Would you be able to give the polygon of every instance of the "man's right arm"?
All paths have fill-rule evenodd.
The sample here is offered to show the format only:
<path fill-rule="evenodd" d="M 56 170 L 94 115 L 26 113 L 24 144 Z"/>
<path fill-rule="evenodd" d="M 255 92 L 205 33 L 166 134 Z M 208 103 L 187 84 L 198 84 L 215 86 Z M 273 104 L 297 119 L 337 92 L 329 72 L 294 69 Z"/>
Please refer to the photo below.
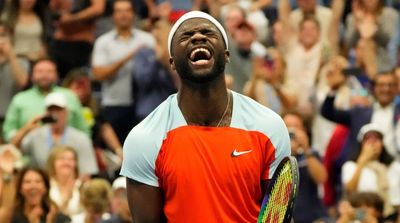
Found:
<path fill-rule="evenodd" d="M 127 194 L 129 206 L 132 216 L 133 222 L 138 223 L 157 223 L 166 222 L 163 212 L 163 197 L 162 192 L 160 188 L 147 185 L 131 179 L 127 178 Z"/>

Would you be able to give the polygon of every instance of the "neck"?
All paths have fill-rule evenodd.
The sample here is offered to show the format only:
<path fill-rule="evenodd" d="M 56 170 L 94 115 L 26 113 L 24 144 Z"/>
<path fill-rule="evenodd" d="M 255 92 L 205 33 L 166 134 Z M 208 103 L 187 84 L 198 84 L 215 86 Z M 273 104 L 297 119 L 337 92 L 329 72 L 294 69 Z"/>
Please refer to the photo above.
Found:
<path fill-rule="evenodd" d="M 22 7 L 19 11 L 19 15 L 29 15 L 33 13 L 34 12 L 30 9 L 22 9 Z"/>
<path fill-rule="evenodd" d="M 65 175 L 56 175 L 54 178 L 59 186 L 66 186 L 71 184 L 69 183 L 75 182 L 76 178 L 75 178 L 74 174 L 67 174 Z"/>
<path fill-rule="evenodd" d="M 309 51 L 317 44 L 315 43 L 311 44 L 303 44 L 303 46 L 305 50 L 305 51 Z"/>
<path fill-rule="evenodd" d="M 131 27 L 127 27 L 129 28 L 117 28 L 117 32 L 119 37 L 124 38 L 129 38 L 133 35 Z"/>
<path fill-rule="evenodd" d="M 62 135 L 64 133 L 65 127 L 60 125 L 53 125 L 52 127 L 52 131 L 53 135 Z"/>
<path fill-rule="evenodd" d="M 382 103 L 384 102 L 380 103 L 382 102 L 378 102 L 380 106 L 384 108 L 390 105 L 392 103 L 388 102 L 386 102 Z"/>
<path fill-rule="evenodd" d="M 212 126 L 217 126 L 225 116 L 230 118 L 230 112 L 226 111 L 228 107 L 228 101 L 232 102 L 232 100 L 228 98 L 228 92 L 224 80 L 224 75 L 221 75 L 222 81 L 214 81 L 216 82 L 206 86 L 205 85 L 199 86 L 192 86 L 187 84 L 183 84 L 179 92 L 178 97 L 178 104 L 184 117 L 189 125 Z"/>
<path fill-rule="evenodd" d="M 41 205 L 39 204 L 40 205 L 36 204 L 30 204 L 26 202 L 25 201 L 24 208 L 24 213 L 29 215 L 33 210 L 34 209 L 38 207 L 39 206 Z"/>
<path fill-rule="evenodd" d="M 46 95 L 52 91 L 52 86 L 45 87 L 41 87 L 37 86 L 39 91 L 44 95 Z"/>

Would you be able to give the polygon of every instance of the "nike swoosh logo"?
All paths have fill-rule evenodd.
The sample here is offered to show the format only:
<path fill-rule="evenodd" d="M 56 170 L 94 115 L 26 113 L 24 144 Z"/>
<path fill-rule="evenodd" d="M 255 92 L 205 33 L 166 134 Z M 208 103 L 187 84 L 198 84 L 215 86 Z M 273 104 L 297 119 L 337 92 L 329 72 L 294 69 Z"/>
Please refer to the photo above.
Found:
<path fill-rule="evenodd" d="M 232 151 L 231 156 L 233 157 L 237 157 L 248 153 L 252 152 L 252 150 L 242 151 L 239 152 L 235 149 L 236 150 Z"/>

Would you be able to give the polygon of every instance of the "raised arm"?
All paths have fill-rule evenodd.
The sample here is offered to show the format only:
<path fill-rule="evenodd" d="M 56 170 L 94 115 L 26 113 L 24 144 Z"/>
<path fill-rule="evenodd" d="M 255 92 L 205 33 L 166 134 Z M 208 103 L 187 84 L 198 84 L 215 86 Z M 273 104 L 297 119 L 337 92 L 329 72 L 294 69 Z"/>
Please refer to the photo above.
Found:
<path fill-rule="evenodd" d="M 336 109 L 334 105 L 335 95 L 328 95 L 325 99 L 322 105 L 321 110 L 321 115 L 325 118 L 331 121 L 342 124 L 349 127 L 350 123 L 351 115 L 349 111 L 342 110 Z"/>
<path fill-rule="evenodd" d="M 291 23 L 290 22 L 290 16 L 291 8 L 290 4 L 288 0 L 279 0 L 278 5 L 278 9 L 279 21 L 281 22 L 282 26 L 282 41 L 283 45 L 286 45 L 292 36 L 296 33 L 293 28 Z"/>
<path fill-rule="evenodd" d="M 133 222 L 138 223 L 157 223 L 166 222 L 163 212 L 163 203 L 162 194 L 161 190 L 157 187 L 150 186 L 136 181 L 131 179 L 127 178 L 127 194 L 129 206 L 132 216 Z"/>
<path fill-rule="evenodd" d="M 328 31 L 328 43 L 332 51 L 333 55 L 337 55 L 339 52 L 339 28 L 342 16 L 343 16 L 343 12 L 345 4 L 345 0 L 333 0 L 331 5 L 332 11 L 332 18 Z"/>

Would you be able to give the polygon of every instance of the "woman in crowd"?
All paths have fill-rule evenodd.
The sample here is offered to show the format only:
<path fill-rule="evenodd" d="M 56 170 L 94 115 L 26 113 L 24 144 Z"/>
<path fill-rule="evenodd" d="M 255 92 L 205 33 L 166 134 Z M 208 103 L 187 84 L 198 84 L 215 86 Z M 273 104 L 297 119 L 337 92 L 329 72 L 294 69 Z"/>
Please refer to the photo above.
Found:
<path fill-rule="evenodd" d="M 341 202 L 338 207 L 339 211 L 339 217 L 336 223 L 350 223 L 354 222 L 373 223 L 384 223 L 383 214 L 384 202 L 382 198 L 376 193 L 370 192 L 364 192 L 360 193 L 355 193 L 351 195 L 348 199 Z"/>
<path fill-rule="evenodd" d="M 383 141 L 384 136 L 383 132 L 378 125 L 371 123 L 363 126 L 360 130 L 358 136 L 358 140 L 360 143 L 361 148 L 354 158 L 344 163 L 342 170 L 342 181 L 347 194 L 351 194 L 357 192 L 374 192 L 379 194 L 385 201 L 385 214 L 390 214 L 393 210 L 389 202 L 389 196 L 400 196 L 393 194 L 389 194 L 389 180 L 394 180 L 388 178 L 388 169 L 393 160 L 392 156 L 387 152 L 384 146 Z"/>
<path fill-rule="evenodd" d="M 106 180 L 97 178 L 99 179 L 93 179 L 88 181 L 83 184 L 80 193 L 80 199 L 81 203 L 84 208 L 84 212 L 80 214 L 72 216 L 72 222 L 77 223 L 96 223 L 102 221 L 100 220 L 105 220 L 109 219 L 111 215 L 108 213 L 111 197 L 112 190 L 110 184 Z"/>
<path fill-rule="evenodd" d="M 13 0 L 10 7 L 8 11 L 5 12 L 5 16 L 6 20 L 11 27 L 13 27 L 14 33 L 13 35 L 14 37 L 13 43 L 15 52 L 18 56 L 22 56 L 26 57 L 29 61 L 35 61 L 46 56 L 44 43 L 45 37 L 45 18 L 44 1 L 38 0 Z"/>
<path fill-rule="evenodd" d="M 346 17 L 346 41 L 349 48 L 354 48 L 358 43 L 360 39 L 371 39 L 377 47 L 378 70 L 381 67 L 387 69 L 387 67 L 393 67 L 396 61 L 397 45 L 397 37 L 399 34 L 399 15 L 397 11 L 390 7 L 386 7 L 383 0 L 354 0 L 352 3 L 352 12 Z"/>
<path fill-rule="evenodd" d="M 77 162 L 77 154 L 74 149 L 66 146 L 59 146 L 54 148 L 53 148 L 48 160 L 47 166 L 50 179 L 50 197 L 57 205 L 62 213 L 66 215 L 70 216 L 81 213 L 83 210 L 80 204 L 79 197 L 79 189 L 81 185 L 81 180 L 78 179 L 79 173 Z"/>
<path fill-rule="evenodd" d="M 14 210 L 12 222 L 15 223 L 50 223 L 55 222 L 60 223 L 69 222 L 70 220 L 68 217 L 59 213 L 55 204 L 50 200 L 49 193 L 50 185 L 46 174 L 43 170 L 31 167 L 29 167 L 21 171 L 19 180 L 17 184 L 16 206 Z"/>

